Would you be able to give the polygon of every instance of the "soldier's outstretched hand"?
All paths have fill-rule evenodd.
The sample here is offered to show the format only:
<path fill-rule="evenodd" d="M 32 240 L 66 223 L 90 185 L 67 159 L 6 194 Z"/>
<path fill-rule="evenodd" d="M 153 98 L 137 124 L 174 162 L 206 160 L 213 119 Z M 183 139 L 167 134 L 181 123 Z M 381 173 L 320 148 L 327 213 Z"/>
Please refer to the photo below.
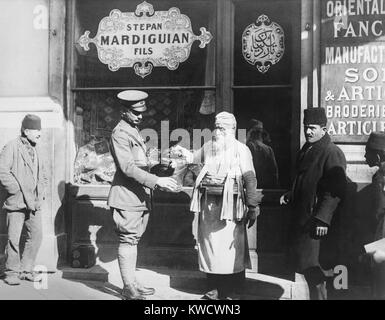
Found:
<path fill-rule="evenodd" d="M 165 191 L 171 191 L 171 192 L 175 191 L 178 187 L 177 181 L 175 179 L 168 177 L 159 177 L 156 183 L 157 186 Z"/>

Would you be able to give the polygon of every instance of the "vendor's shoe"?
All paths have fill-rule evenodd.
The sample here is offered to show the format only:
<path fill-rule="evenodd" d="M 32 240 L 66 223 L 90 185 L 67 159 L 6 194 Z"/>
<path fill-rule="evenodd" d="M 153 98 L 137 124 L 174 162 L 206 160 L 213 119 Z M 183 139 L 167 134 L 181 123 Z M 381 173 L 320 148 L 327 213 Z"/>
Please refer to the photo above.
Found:
<path fill-rule="evenodd" d="M 139 294 L 143 295 L 144 296 L 153 295 L 155 293 L 155 289 L 150 287 L 146 287 L 139 283 L 140 282 L 135 282 L 135 287 Z"/>
<path fill-rule="evenodd" d="M 19 276 L 20 281 L 21 280 L 24 280 L 32 282 L 40 282 L 42 280 L 41 277 L 39 277 L 37 273 L 33 272 L 21 272 Z"/>
<path fill-rule="evenodd" d="M 11 272 L 13 273 L 6 273 L 4 280 L 5 283 L 12 286 L 16 285 L 20 285 L 21 282 L 19 277 L 19 273 L 15 272 Z"/>
<path fill-rule="evenodd" d="M 216 289 L 212 290 L 208 292 L 203 295 L 202 299 L 207 300 L 219 300 L 219 296 L 218 291 L 219 290 Z"/>
<path fill-rule="evenodd" d="M 135 286 L 131 284 L 127 285 L 125 285 L 123 289 L 121 294 L 124 298 L 126 300 L 146 300 L 145 296 L 139 293 Z"/>

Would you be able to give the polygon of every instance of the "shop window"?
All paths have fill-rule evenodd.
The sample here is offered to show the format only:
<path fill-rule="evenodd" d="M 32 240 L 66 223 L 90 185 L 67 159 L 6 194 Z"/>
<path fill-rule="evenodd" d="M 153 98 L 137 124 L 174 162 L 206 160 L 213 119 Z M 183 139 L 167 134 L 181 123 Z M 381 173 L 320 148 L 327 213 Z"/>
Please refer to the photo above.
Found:
<path fill-rule="evenodd" d="M 240 128 L 248 128 L 250 125 L 250 119 L 257 119 L 263 123 L 262 142 L 272 148 L 277 163 L 278 173 L 278 180 L 273 175 L 273 169 L 270 170 L 271 177 L 264 176 L 259 182 L 259 187 L 264 188 L 266 187 L 271 188 L 285 187 L 290 184 L 291 144 L 291 131 L 290 126 L 291 120 L 291 105 L 287 102 L 292 100 L 291 94 L 291 90 L 287 88 L 280 89 L 272 88 L 267 88 L 263 90 L 258 90 L 254 89 L 235 90 L 234 97 L 236 114 Z M 261 157 L 261 161 L 272 161 L 272 158 Z M 257 172 L 257 176 L 262 176 L 260 172 Z M 263 168 L 267 168 L 266 164 Z"/>
<path fill-rule="evenodd" d="M 259 188 L 287 188 L 290 184 L 290 177 L 294 146 L 297 136 L 293 136 L 293 128 L 299 127 L 299 120 L 292 116 L 294 108 L 299 108 L 298 93 L 300 75 L 299 71 L 300 32 L 297 21 L 300 21 L 300 1 L 289 0 L 259 1 L 250 1 L 234 0 L 234 59 L 233 76 L 234 110 L 239 126 L 248 129 L 252 124 L 249 119 L 259 120 L 263 125 L 262 142 L 271 147 L 274 153 L 277 163 L 279 180 L 275 183 L 273 177 L 270 179 L 262 178 L 259 184 Z M 270 156 L 266 161 L 272 162 Z"/>
<path fill-rule="evenodd" d="M 148 109 L 144 115 L 140 129 L 152 129 L 156 131 L 160 140 L 162 121 L 167 121 L 169 133 L 178 128 L 182 128 L 191 133 L 193 129 L 204 129 L 213 126 L 215 111 L 215 41 L 211 41 L 204 49 L 199 47 L 199 41 L 195 41 L 192 46 L 189 58 L 180 64 L 176 70 L 170 70 L 165 67 L 154 67 L 149 75 L 141 77 L 136 74 L 133 68 L 121 68 L 116 71 L 109 70 L 108 66 L 100 61 L 96 47 L 90 43 L 90 51 L 85 51 L 77 41 L 88 29 L 91 33 L 90 38 L 96 35 L 100 21 L 114 9 L 118 9 L 122 12 L 135 12 L 136 7 L 143 1 L 115 0 L 111 1 L 91 0 L 83 0 L 74 2 L 72 61 L 72 87 L 76 145 L 78 150 L 87 146 L 91 146 L 91 151 L 95 143 L 109 140 L 112 130 L 120 120 L 121 104 L 116 95 L 121 90 L 137 88 L 146 92 L 150 95 L 146 102 Z M 201 27 L 205 27 L 215 38 L 216 14 L 215 1 L 149 1 L 155 11 L 166 11 L 173 7 L 179 8 L 180 12 L 190 18 L 194 34 L 199 35 Z M 80 178 L 78 168 L 79 164 L 78 160 L 75 165 L 75 182 L 82 183 L 98 183 L 97 179 Z M 157 146 L 161 148 L 160 141 Z"/>

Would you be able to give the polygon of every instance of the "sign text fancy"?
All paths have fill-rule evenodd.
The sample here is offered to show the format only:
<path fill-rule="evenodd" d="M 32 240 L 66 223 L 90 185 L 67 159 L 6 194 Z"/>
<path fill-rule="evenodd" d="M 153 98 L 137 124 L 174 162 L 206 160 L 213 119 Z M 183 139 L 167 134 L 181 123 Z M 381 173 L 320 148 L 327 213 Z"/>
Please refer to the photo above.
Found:
<path fill-rule="evenodd" d="M 345 1 L 323 0 L 322 5 L 321 55 L 322 59 L 322 79 L 321 102 L 326 111 L 329 122 L 328 132 L 333 136 L 335 141 L 346 142 L 365 142 L 369 134 L 373 131 L 380 131 L 385 130 L 385 0 L 349 0 Z"/>
<path fill-rule="evenodd" d="M 97 35 L 93 39 L 89 38 L 90 31 L 86 31 L 80 38 L 78 42 L 87 52 L 89 49 L 89 44 L 93 43 L 97 48 L 100 61 L 108 65 L 110 71 L 115 71 L 123 67 L 133 67 L 137 75 L 144 77 L 150 74 L 154 66 L 165 66 L 170 70 L 174 70 L 178 68 L 179 64 L 187 60 L 190 54 L 192 44 L 197 40 L 201 41 L 199 47 L 203 48 L 212 40 L 212 34 L 203 27 L 199 28 L 202 34 L 198 36 L 193 33 L 190 18 L 180 12 L 178 8 L 171 8 L 167 11 L 154 11 L 153 6 L 145 1 L 138 5 L 135 12 L 122 12 L 117 9 L 112 10 L 109 16 L 104 18 L 100 21 Z"/>

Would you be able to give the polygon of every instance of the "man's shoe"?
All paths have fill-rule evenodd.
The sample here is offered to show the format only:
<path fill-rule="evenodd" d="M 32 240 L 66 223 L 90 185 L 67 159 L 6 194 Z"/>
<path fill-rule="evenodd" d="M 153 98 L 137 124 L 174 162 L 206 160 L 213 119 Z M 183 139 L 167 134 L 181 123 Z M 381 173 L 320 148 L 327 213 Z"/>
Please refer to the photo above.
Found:
<path fill-rule="evenodd" d="M 155 289 L 154 288 L 146 287 L 139 283 L 140 282 L 135 282 L 135 287 L 139 294 L 146 296 L 147 295 L 153 295 L 155 293 Z"/>
<path fill-rule="evenodd" d="M 34 282 L 39 282 L 41 281 L 41 277 L 37 276 L 39 275 L 33 272 L 21 272 L 19 278 L 20 280 L 24 280 Z"/>
<path fill-rule="evenodd" d="M 9 285 L 20 285 L 21 283 L 18 273 L 12 273 L 10 274 L 6 274 L 5 279 L 4 277 L 4 282 Z"/>
<path fill-rule="evenodd" d="M 138 291 L 134 285 L 128 284 L 130 285 L 125 285 L 123 289 L 121 294 L 124 298 L 126 300 L 146 300 L 145 296 L 144 296 L 138 292 Z"/>
<path fill-rule="evenodd" d="M 219 290 L 215 289 L 213 290 L 212 290 L 204 294 L 204 297 L 203 295 L 202 299 L 207 300 L 219 300 L 219 296 L 218 291 Z"/>
<path fill-rule="evenodd" d="M 322 283 L 317 285 L 316 288 L 317 288 L 318 300 L 327 300 L 327 293 L 326 282 L 324 282 Z"/>
<path fill-rule="evenodd" d="M 232 293 L 230 294 L 229 294 L 224 297 L 220 300 L 241 300 L 241 297 L 239 295 Z"/>

